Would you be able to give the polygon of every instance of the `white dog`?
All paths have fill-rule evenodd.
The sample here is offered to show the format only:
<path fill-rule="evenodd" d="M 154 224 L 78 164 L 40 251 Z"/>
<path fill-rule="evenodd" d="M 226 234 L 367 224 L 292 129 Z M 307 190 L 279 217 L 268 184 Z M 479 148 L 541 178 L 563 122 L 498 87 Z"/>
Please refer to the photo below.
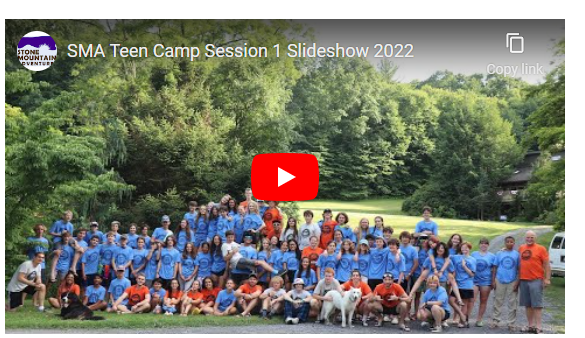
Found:
<path fill-rule="evenodd" d="M 322 306 L 320 318 L 325 321 L 325 325 L 331 325 L 331 318 L 335 311 L 340 309 L 342 317 L 342 327 L 346 327 L 347 320 L 349 322 L 349 326 L 353 328 L 352 322 L 354 311 L 362 296 L 360 289 L 352 288 L 349 291 L 345 292 L 343 298 L 338 291 L 334 290 L 327 292 L 326 297 L 331 297 L 333 301 L 324 301 Z"/>

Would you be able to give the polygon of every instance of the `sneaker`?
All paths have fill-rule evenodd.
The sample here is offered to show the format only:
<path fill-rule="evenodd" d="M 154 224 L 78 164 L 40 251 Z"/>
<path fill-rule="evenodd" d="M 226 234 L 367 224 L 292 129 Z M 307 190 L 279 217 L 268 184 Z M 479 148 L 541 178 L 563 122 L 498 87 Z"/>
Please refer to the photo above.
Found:
<path fill-rule="evenodd" d="M 194 308 L 193 308 L 191 312 L 192 312 L 193 315 L 196 315 L 201 313 L 201 309 L 196 307 Z"/>
<path fill-rule="evenodd" d="M 397 317 L 393 317 L 395 318 L 392 318 L 391 323 L 393 325 L 397 325 L 399 323 L 399 319 Z"/>
<path fill-rule="evenodd" d="M 482 327 L 484 326 L 484 322 L 482 321 L 477 321 L 476 324 L 477 327 Z"/>
<path fill-rule="evenodd" d="M 430 326 L 429 322 L 425 320 L 426 321 L 422 321 L 420 325 L 421 325 L 421 328 L 426 328 Z"/>
<path fill-rule="evenodd" d="M 321 320 L 320 319 L 316 319 L 315 322 L 315 324 L 320 324 L 321 322 Z"/>
<path fill-rule="evenodd" d="M 442 322 L 442 327 L 445 328 L 449 328 L 449 324 L 445 321 Z"/>
<path fill-rule="evenodd" d="M 362 321 L 362 325 L 365 327 L 368 327 L 368 322 L 366 321 Z"/>
<path fill-rule="evenodd" d="M 263 310 L 265 309 L 261 310 L 260 317 L 264 319 L 267 318 L 267 310 Z"/>
<path fill-rule="evenodd" d="M 292 320 L 292 324 L 296 324 L 295 325 L 299 323 L 299 318 L 297 317 L 298 318 L 293 318 Z"/>
<path fill-rule="evenodd" d="M 390 316 L 388 315 L 384 315 L 383 320 L 385 322 L 390 322 L 391 320 Z"/>
<path fill-rule="evenodd" d="M 442 332 L 442 328 L 441 326 L 437 326 L 435 327 L 430 331 L 433 333 L 440 333 Z"/>
<path fill-rule="evenodd" d="M 270 311 L 267 315 L 267 319 L 270 319 L 268 320 L 272 319 L 273 315 L 272 311 L 271 313 Z"/>
<path fill-rule="evenodd" d="M 293 320 L 291 317 L 287 317 L 285 320 L 285 323 L 288 324 L 292 324 Z"/>
<path fill-rule="evenodd" d="M 38 309 L 37 310 L 40 312 L 44 312 L 45 308 L 44 306 L 40 306 L 36 308 Z"/>

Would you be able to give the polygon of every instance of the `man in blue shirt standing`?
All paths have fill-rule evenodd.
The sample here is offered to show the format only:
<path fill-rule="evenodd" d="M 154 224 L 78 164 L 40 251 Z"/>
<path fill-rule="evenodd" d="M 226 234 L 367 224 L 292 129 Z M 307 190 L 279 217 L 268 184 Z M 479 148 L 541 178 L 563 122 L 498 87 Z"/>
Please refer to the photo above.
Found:
<path fill-rule="evenodd" d="M 73 234 L 73 226 L 70 222 L 72 218 L 72 211 L 68 210 L 63 213 L 61 220 L 57 220 L 50 228 L 49 233 L 53 238 L 53 256 L 51 266 L 51 274 L 50 279 L 51 283 L 55 283 L 55 274 L 52 272 L 56 271 L 56 266 L 61 254 L 63 245 L 62 240 L 62 235 L 65 231 L 69 234 Z"/>
<path fill-rule="evenodd" d="M 428 205 L 423 208 L 423 220 L 417 223 L 415 229 L 414 236 L 417 237 L 421 234 L 432 235 L 438 236 L 438 224 L 431 220 L 432 210 Z"/>
<path fill-rule="evenodd" d="M 507 300 L 508 316 L 508 321 L 507 323 L 509 330 L 514 331 L 515 329 L 516 314 L 518 302 L 518 293 L 516 287 L 519 281 L 518 278 L 519 276 L 518 271 L 519 267 L 520 255 L 518 251 L 514 250 L 515 240 L 512 236 L 505 237 L 505 249 L 497 252 L 494 264 L 495 268 L 492 273 L 492 285 L 495 290 L 495 297 L 494 306 L 492 314 L 492 322 L 489 327 L 495 328 L 498 327 L 501 321 L 501 314 L 504 300 Z"/>

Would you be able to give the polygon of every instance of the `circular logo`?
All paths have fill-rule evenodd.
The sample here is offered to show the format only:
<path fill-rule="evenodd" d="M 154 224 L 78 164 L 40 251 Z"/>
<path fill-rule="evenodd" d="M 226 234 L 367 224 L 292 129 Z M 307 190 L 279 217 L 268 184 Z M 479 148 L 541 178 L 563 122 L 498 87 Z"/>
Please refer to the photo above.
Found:
<path fill-rule="evenodd" d="M 331 233 L 332 229 L 331 229 L 330 225 L 325 225 L 325 223 L 322 227 L 322 233 L 327 234 Z"/>
<path fill-rule="evenodd" d="M 99 254 L 96 252 L 94 252 L 89 255 L 88 260 L 90 262 L 94 262 L 98 260 Z"/>
<path fill-rule="evenodd" d="M 290 270 L 294 270 L 298 269 L 298 260 L 295 258 L 297 257 L 289 257 L 287 261 L 287 268 Z"/>
<path fill-rule="evenodd" d="M 268 213 L 264 214 L 264 217 L 265 221 L 270 221 L 274 218 L 273 217 L 272 213 Z"/>
<path fill-rule="evenodd" d="M 138 256 L 134 256 L 133 261 L 133 262 L 135 266 L 139 266 L 142 265 L 145 259 L 145 257 L 140 255 L 136 255 Z"/>
<path fill-rule="evenodd" d="M 336 263 L 334 260 L 330 260 L 325 263 L 325 268 L 329 267 L 334 269 L 335 271 Z"/>
<path fill-rule="evenodd" d="M 118 298 L 121 294 L 122 295 L 124 291 L 124 287 L 121 285 L 116 285 L 114 288 L 114 294 L 117 296 L 114 298 Z"/>
<path fill-rule="evenodd" d="M 523 260 L 528 260 L 532 257 L 532 253 L 531 250 L 526 249 L 526 250 L 522 252 L 522 256 L 521 254 Z"/>
<path fill-rule="evenodd" d="M 118 265 L 125 264 L 127 260 L 127 259 L 126 255 L 122 254 L 118 254 L 117 256 L 116 254 L 116 264 L 120 264 Z"/>
<path fill-rule="evenodd" d="M 394 271 L 396 265 L 392 259 L 388 259 L 386 270 L 387 271 Z"/>
<path fill-rule="evenodd" d="M 478 259 L 477 262 L 476 267 L 476 271 L 478 272 L 482 272 L 488 269 L 488 265 L 487 261 L 486 261 L 482 259 Z"/>
<path fill-rule="evenodd" d="M 24 67 L 30 70 L 37 71 L 41 71 L 50 67 L 56 59 L 57 53 L 57 47 L 55 42 L 52 37 L 45 33 L 40 31 L 34 31 L 28 33 L 22 37 L 17 46 L 17 55 L 19 60 Z"/>
<path fill-rule="evenodd" d="M 98 299 L 98 297 L 97 293 L 91 293 L 88 298 L 90 304 L 91 303 L 96 303 Z"/>
<path fill-rule="evenodd" d="M 134 293 L 136 294 L 132 294 L 130 298 L 130 302 L 133 304 L 136 304 L 140 302 L 141 300 L 141 298 L 140 294 L 138 294 Z"/>
<path fill-rule="evenodd" d="M 200 258 L 199 264 L 200 270 L 207 270 L 209 268 L 210 264 L 210 260 L 207 258 L 202 258 L 201 260 Z"/>
<path fill-rule="evenodd" d="M 506 257 L 502 259 L 501 263 L 504 268 L 509 270 L 515 268 L 515 263 L 513 258 L 509 257 Z"/>
<path fill-rule="evenodd" d="M 376 264 L 381 264 L 383 261 L 384 256 L 383 253 L 381 253 L 373 252 L 371 256 L 372 261 Z"/>
<path fill-rule="evenodd" d="M 368 270 L 369 266 L 369 261 L 365 259 L 361 259 L 358 261 L 359 269 L 359 270 L 363 272 Z"/>
<path fill-rule="evenodd" d="M 301 233 L 301 236 L 304 238 L 308 238 L 311 234 L 309 229 L 303 229 Z"/>
<path fill-rule="evenodd" d="M 112 255 L 112 250 L 105 250 L 102 257 L 105 259 L 103 260 L 111 261 Z"/>
<path fill-rule="evenodd" d="M 351 265 L 351 261 L 350 260 L 346 258 L 342 258 L 340 261 L 340 266 L 343 270 L 348 271 Z"/>
<path fill-rule="evenodd" d="M 69 252 L 66 250 L 62 250 L 60 257 L 61 258 L 58 260 L 64 259 L 62 260 L 67 260 L 69 257 Z"/>
<path fill-rule="evenodd" d="M 205 302 L 214 302 L 216 298 L 215 295 L 211 294 L 210 294 L 205 298 Z"/>
<path fill-rule="evenodd" d="M 172 263 L 173 259 L 171 256 L 172 255 L 167 254 L 163 256 L 162 259 L 163 264 L 168 265 L 170 265 Z"/>
<path fill-rule="evenodd" d="M 180 236 L 178 239 L 178 246 L 181 247 L 185 247 L 185 246 L 187 242 L 187 240 L 185 236 Z"/>

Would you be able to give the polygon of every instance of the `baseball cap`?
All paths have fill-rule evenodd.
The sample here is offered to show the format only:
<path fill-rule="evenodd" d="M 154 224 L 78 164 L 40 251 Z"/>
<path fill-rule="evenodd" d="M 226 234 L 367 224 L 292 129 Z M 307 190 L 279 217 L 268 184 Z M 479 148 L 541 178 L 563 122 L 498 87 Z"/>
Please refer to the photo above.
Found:
<path fill-rule="evenodd" d="M 387 272 L 383 274 L 383 278 L 387 278 L 388 277 L 392 279 L 393 280 L 394 280 L 393 275 L 392 273 L 388 272 Z"/>
<path fill-rule="evenodd" d="M 258 279 L 257 275 L 255 273 L 251 273 L 248 277 L 249 278 L 254 278 Z"/>
<path fill-rule="evenodd" d="M 263 203 L 266 201 L 258 199 L 257 202 L 258 203 Z"/>
<path fill-rule="evenodd" d="M 302 278 L 296 278 L 293 283 L 293 285 L 301 284 L 303 285 L 305 284 Z"/>
<path fill-rule="evenodd" d="M 167 215 L 163 215 L 165 216 L 162 216 L 161 222 L 170 222 L 170 217 Z"/>
<path fill-rule="evenodd" d="M 376 236 L 376 239 L 380 239 L 385 240 L 384 237 L 379 235 L 380 236 Z"/>
<path fill-rule="evenodd" d="M 116 271 L 120 271 L 124 272 L 126 270 L 122 267 L 118 267 Z"/>
<path fill-rule="evenodd" d="M 359 243 L 360 245 L 364 244 L 362 245 L 369 245 L 369 242 L 365 239 L 361 239 Z"/>

